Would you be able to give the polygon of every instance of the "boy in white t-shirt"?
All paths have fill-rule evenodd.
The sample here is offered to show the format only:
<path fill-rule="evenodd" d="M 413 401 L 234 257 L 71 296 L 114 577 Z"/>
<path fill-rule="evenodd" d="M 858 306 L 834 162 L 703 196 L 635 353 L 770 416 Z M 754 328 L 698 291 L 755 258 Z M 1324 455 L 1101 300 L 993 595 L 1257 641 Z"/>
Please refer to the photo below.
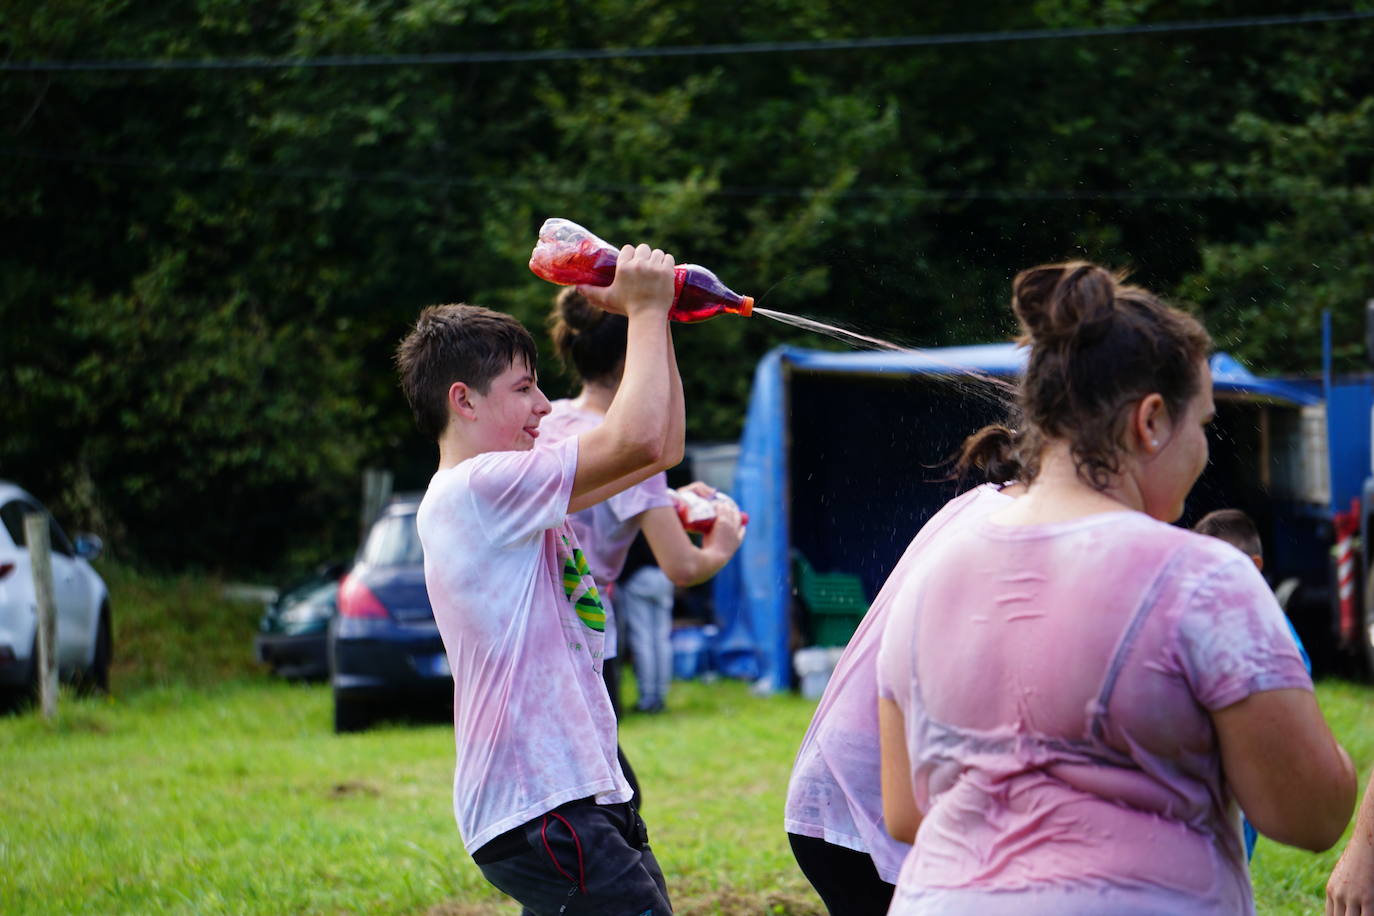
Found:
<path fill-rule="evenodd" d="M 681 461 L 684 425 L 682 393 L 667 321 L 673 290 L 673 257 L 643 245 L 622 249 L 613 286 L 587 292 L 602 308 L 627 314 L 629 327 L 624 381 L 601 426 L 553 445 L 535 444 L 550 404 L 536 384 L 534 342 L 521 323 L 506 315 L 463 304 L 426 308 L 396 353 L 402 384 L 422 432 L 437 439 L 440 464 L 418 511 L 427 587 L 453 674 L 456 753 L 453 809 L 465 846 L 489 881 L 537 916 L 561 913 L 656 916 L 671 913 L 664 881 L 616 755 L 616 724 L 601 674 L 606 614 L 567 517 Z"/>

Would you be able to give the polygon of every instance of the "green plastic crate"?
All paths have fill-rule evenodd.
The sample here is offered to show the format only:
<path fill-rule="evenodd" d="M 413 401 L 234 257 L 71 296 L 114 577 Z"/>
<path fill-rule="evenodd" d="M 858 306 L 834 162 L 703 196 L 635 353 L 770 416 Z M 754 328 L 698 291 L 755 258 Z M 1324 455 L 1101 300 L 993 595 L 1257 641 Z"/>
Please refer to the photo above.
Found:
<path fill-rule="evenodd" d="M 868 609 L 869 604 L 858 576 L 841 572 L 817 572 L 800 552 L 794 552 L 794 583 L 797 595 L 809 613 L 812 628 L 813 644 L 819 646 L 843 646 L 848 642 Z"/>

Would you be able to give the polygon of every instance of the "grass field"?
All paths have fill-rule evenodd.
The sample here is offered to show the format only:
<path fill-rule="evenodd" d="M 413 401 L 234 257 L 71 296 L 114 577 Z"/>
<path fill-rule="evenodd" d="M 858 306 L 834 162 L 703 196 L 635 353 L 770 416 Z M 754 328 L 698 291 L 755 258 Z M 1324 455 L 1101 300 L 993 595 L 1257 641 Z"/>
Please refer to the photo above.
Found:
<path fill-rule="evenodd" d="M 461 848 L 451 813 L 452 730 L 447 723 L 396 726 L 342 738 L 331 734 L 329 690 L 258 680 L 198 688 L 152 688 L 120 701 L 65 701 L 59 721 L 50 725 L 33 716 L 0 721 L 0 805 L 5 821 L 0 847 L 0 912 L 8 914 L 480 914 L 512 912 L 486 884 Z M 644 785 L 648 823 L 680 913 L 817 913 L 781 832 L 782 795 L 794 746 L 809 720 L 811 704 L 790 697 L 755 699 L 738 683 L 682 685 L 667 716 L 630 718 L 621 737 Z"/>
<path fill-rule="evenodd" d="M 123 572 L 112 577 L 125 650 L 111 699 L 64 699 L 59 718 L 50 724 L 31 714 L 0 721 L 0 914 L 419 914 L 423 916 L 481 916 L 519 912 L 487 887 L 461 848 L 450 810 L 452 732 L 447 722 L 392 726 L 359 735 L 332 735 L 328 688 L 277 683 L 255 672 L 247 657 L 255 609 L 223 604 L 190 580 L 149 581 Z M 677 684 L 666 716 L 627 718 L 621 739 L 644 784 L 647 821 L 679 914 L 821 914 L 823 910 L 792 862 L 781 826 L 783 795 L 793 755 L 814 705 L 793 696 L 756 698 L 739 682 Z M 1319 911 L 1325 881 L 1339 849 L 1317 856 L 1262 842 L 1253 870 L 1260 913 L 1306 914 Z M 1326 681 L 1318 690 L 1329 719 L 1366 775 L 1374 755 L 1374 728 L 1368 713 L 1374 690 L 1362 685 Z M 151 673 L 139 655 L 159 647 L 180 659 Z M 245 641 L 199 647 L 184 635 L 214 632 Z"/>

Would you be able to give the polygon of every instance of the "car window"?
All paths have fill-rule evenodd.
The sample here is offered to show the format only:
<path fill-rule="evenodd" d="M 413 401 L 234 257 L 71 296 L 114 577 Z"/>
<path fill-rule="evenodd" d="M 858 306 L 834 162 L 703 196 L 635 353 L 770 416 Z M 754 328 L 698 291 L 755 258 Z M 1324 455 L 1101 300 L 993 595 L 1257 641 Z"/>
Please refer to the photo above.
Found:
<path fill-rule="evenodd" d="M 29 507 L 23 502 L 19 500 L 12 500 L 0 507 L 0 520 L 14 545 L 21 547 L 25 545 L 24 526 L 24 516 Z"/>
<path fill-rule="evenodd" d="M 302 597 L 301 603 L 322 604 L 329 604 L 335 602 L 338 589 L 338 581 L 334 580 L 319 586 Z"/>
<path fill-rule="evenodd" d="M 42 508 L 23 500 L 13 500 L 0 508 L 0 520 L 15 545 L 19 547 L 26 546 L 24 526 L 24 516 L 30 512 L 46 512 Z M 74 556 L 74 549 L 70 541 L 56 521 L 49 515 L 51 545 L 54 552 L 67 556 Z"/>
<path fill-rule="evenodd" d="M 323 584 L 322 580 L 312 576 L 311 578 L 297 582 L 282 590 L 275 602 L 284 606 L 305 600 L 317 589 Z"/>
<path fill-rule="evenodd" d="M 54 552 L 70 557 L 75 555 L 74 546 L 55 519 L 49 515 L 51 545 Z"/>
<path fill-rule="evenodd" d="M 338 581 L 333 579 L 322 581 L 318 579 L 312 579 L 285 592 L 277 602 L 283 608 L 299 604 L 328 602 L 332 599 L 333 593 L 337 591 Z"/>
<path fill-rule="evenodd" d="M 419 565 L 423 563 L 423 555 L 414 513 L 389 515 L 378 520 L 371 529 L 363 548 L 361 558 L 363 562 L 377 566 Z"/>

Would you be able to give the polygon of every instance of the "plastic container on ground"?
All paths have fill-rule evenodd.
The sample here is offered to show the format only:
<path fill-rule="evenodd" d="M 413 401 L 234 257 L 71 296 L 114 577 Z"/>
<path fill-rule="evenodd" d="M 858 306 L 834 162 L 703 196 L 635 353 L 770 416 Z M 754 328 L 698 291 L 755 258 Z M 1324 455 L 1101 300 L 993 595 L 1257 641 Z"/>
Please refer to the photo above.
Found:
<path fill-rule="evenodd" d="M 814 700 L 820 698 L 837 663 L 843 652 L 842 647 L 811 647 L 797 650 L 793 656 L 793 664 L 799 680 L 800 689 L 803 697 Z"/>
<path fill-rule="evenodd" d="M 680 627 L 672 631 L 670 638 L 674 678 L 679 680 L 712 679 L 715 675 L 714 651 L 717 629 L 714 625 Z"/>

